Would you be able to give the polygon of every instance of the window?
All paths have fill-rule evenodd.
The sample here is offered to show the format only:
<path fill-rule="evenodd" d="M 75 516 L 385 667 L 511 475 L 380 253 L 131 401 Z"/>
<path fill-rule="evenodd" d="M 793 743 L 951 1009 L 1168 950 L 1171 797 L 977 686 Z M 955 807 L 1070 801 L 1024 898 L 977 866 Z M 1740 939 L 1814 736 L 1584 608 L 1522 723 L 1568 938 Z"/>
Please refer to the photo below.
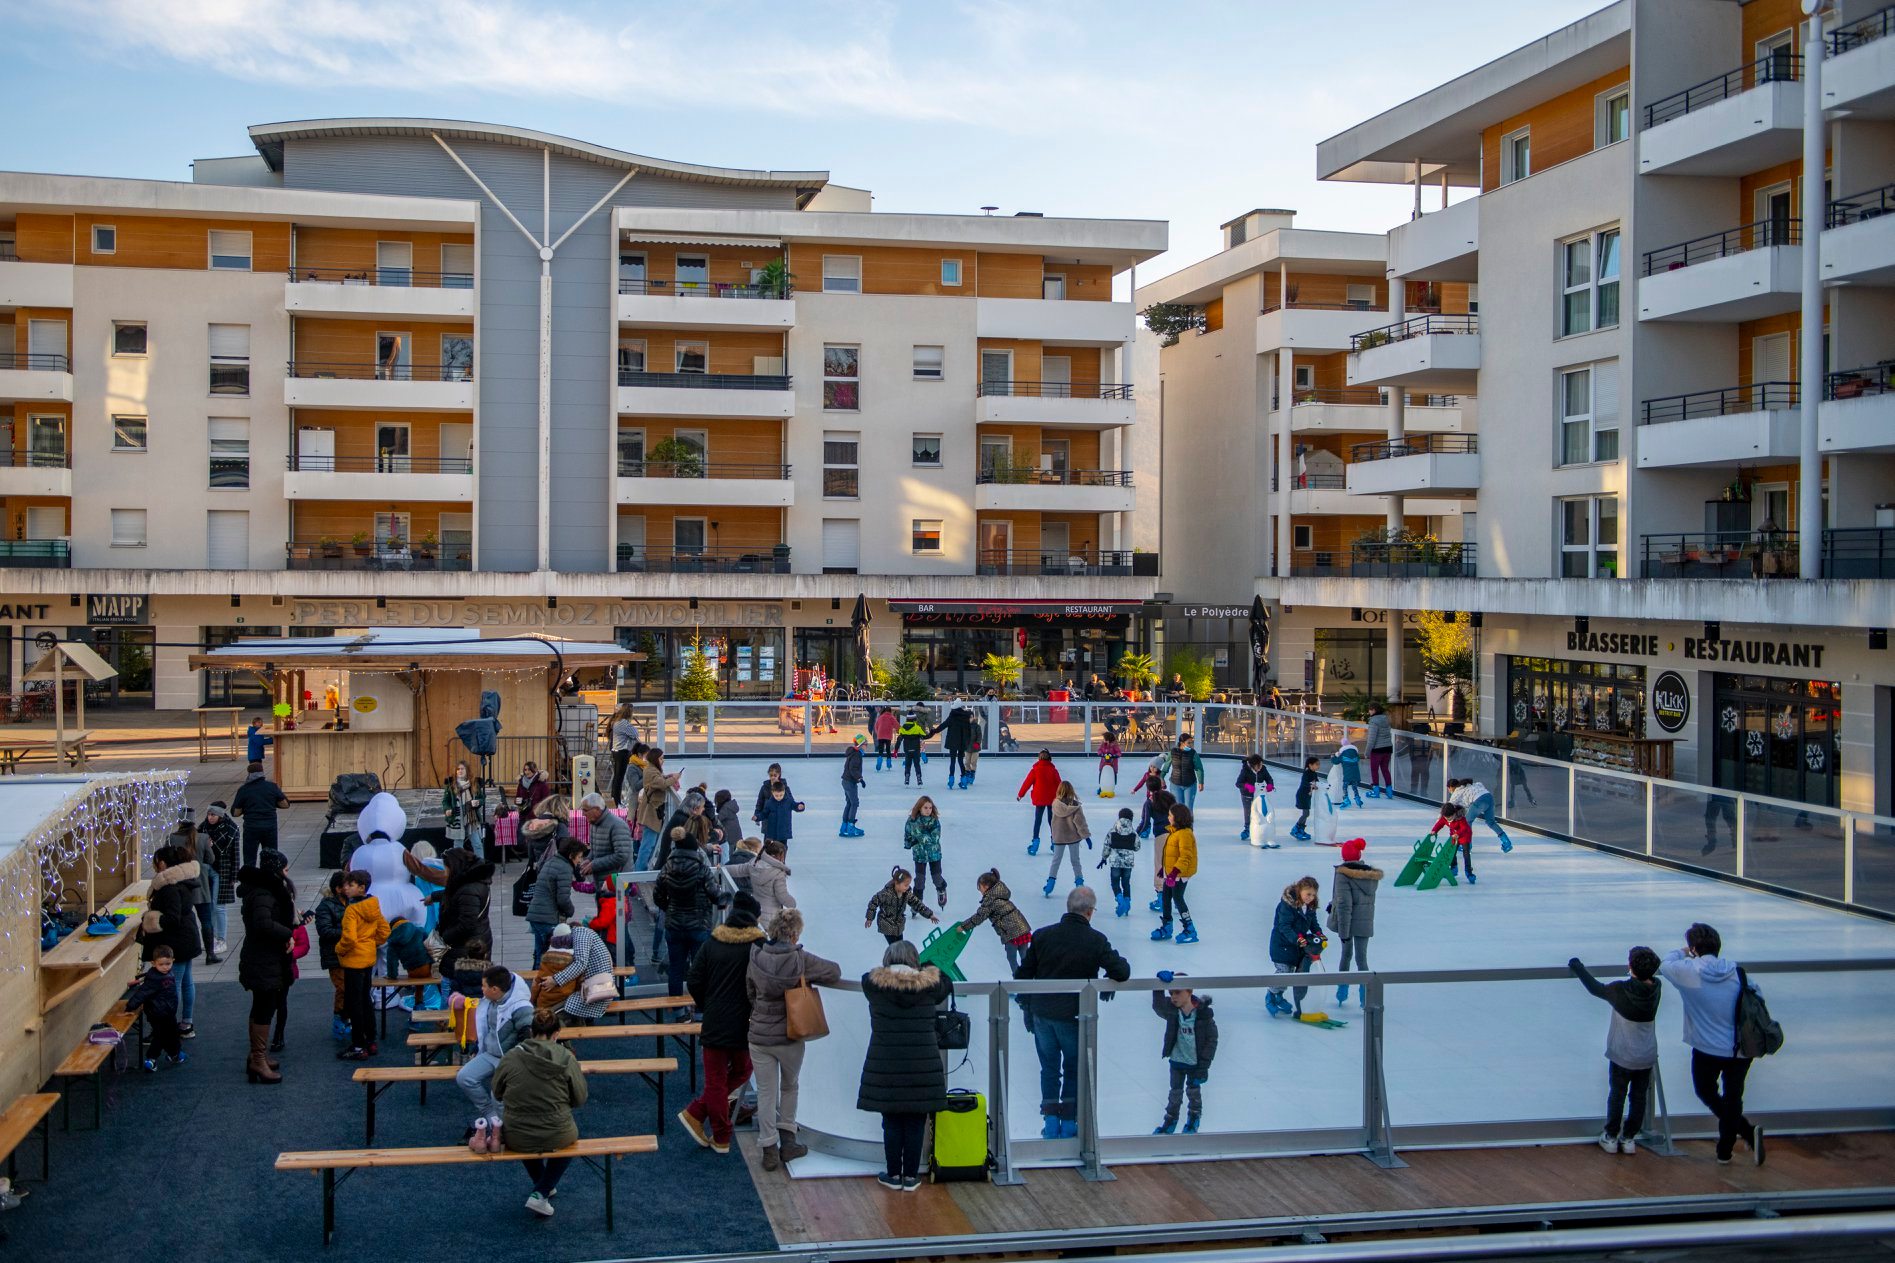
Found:
<path fill-rule="evenodd" d="M 1562 296 L 1560 336 L 1569 336 L 1617 326 L 1619 319 L 1620 232 L 1616 228 L 1561 243 L 1560 260 Z"/>
<path fill-rule="evenodd" d="M 917 433 L 912 435 L 911 459 L 914 466 L 923 467 L 941 467 L 942 435 L 937 433 Z"/>
<path fill-rule="evenodd" d="M 675 255 L 675 282 L 677 290 L 681 292 L 703 291 L 710 287 L 708 255 Z"/>
<path fill-rule="evenodd" d="M 1602 147 L 1628 139 L 1630 132 L 1630 87 L 1620 87 L 1603 94 L 1598 98 L 1599 102 L 1595 133 L 1595 147 Z"/>
<path fill-rule="evenodd" d="M 942 520 L 914 519 L 911 526 L 911 551 L 916 554 L 940 554 L 942 550 L 942 534 L 944 524 Z"/>
<path fill-rule="evenodd" d="M 146 451 L 148 444 L 148 417 L 136 415 L 113 415 L 113 451 Z"/>
<path fill-rule="evenodd" d="M 860 407 L 859 386 L 859 346 L 826 344 L 823 355 L 823 407 L 827 410 L 857 411 Z"/>
<path fill-rule="evenodd" d="M 705 551 L 707 540 L 707 519 L 700 517 L 678 517 L 673 519 L 673 552 L 680 555 L 699 555 Z"/>
<path fill-rule="evenodd" d="M 1293 368 L 1294 389 L 1298 391 L 1314 390 L 1314 366 L 1309 364 L 1297 364 Z"/>
<path fill-rule="evenodd" d="M 112 508 L 110 512 L 110 546 L 115 547 L 143 547 L 146 543 L 146 510 Z"/>
<path fill-rule="evenodd" d="M 1559 464 L 1566 465 L 1617 460 L 1619 448 L 1618 423 L 1618 365 L 1615 360 L 1562 372 L 1560 387 L 1561 426 Z"/>
<path fill-rule="evenodd" d="M 622 251 L 619 255 L 619 272 L 620 292 L 633 294 L 644 293 L 648 291 L 647 254 L 642 251 Z"/>
<path fill-rule="evenodd" d="M 104 224 L 94 224 L 91 229 L 91 251 L 95 254 L 109 255 L 116 253 L 116 226 Z"/>
<path fill-rule="evenodd" d="M 211 394 L 228 395 L 248 395 L 250 391 L 249 330 L 247 325 L 214 325 L 209 326 L 209 389 Z"/>
<path fill-rule="evenodd" d="M 209 242 L 209 267 L 214 270 L 231 270 L 250 271 L 252 267 L 252 233 L 245 231 L 232 231 L 212 230 L 208 232 Z"/>
<path fill-rule="evenodd" d="M 377 350 L 377 365 L 376 376 L 378 380 L 413 380 L 412 360 L 413 334 L 408 332 L 378 332 L 376 336 Z"/>
<path fill-rule="evenodd" d="M 822 290 L 827 293 L 846 293 L 853 294 L 862 292 L 862 262 L 860 256 L 840 256 L 824 255 L 822 261 Z"/>
<path fill-rule="evenodd" d="M 467 382 L 472 380 L 473 339 L 466 335 L 441 335 L 440 341 L 441 371 L 441 380 L 453 382 Z"/>
<path fill-rule="evenodd" d="M 1564 500 L 1560 502 L 1561 577 L 1616 577 L 1618 573 L 1618 521 L 1617 500 L 1614 495 Z"/>
<path fill-rule="evenodd" d="M 1500 145 L 1500 184 L 1505 185 L 1527 177 L 1531 172 L 1530 147 L 1530 129 L 1523 129 L 1503 136 Z"/>
<path fill-rule="evenodd" d="M 209 442 L 209 487 L 214 490 L 230 490 L 249 489 L 250 482 L 249 420 L 243 418 L 210 418 L 208 426 Z"/>
<path fill-rule="evenodd" d="M 472 244 L 460 243 L 449 243 L 440 246 L 441 288 L 472 289 L 474 280 L 474 253 Z"/>
<path fill-rule="evenodd" d="M 857 573 L 860 563 L 860 521 L 856 519 L 822 519 L 822 568 L 824 573 Z"/>
<path fill-rule="evenodd" d="M 1292 526 L 1292 550 L 1297 551 L 1307 551 L 1313 549 L 1313 526 L 1297 524 Z"/>
<path fill-rule="evenodd" d="M 941 282 L 942 286 L 959 287 L 962 283 L 962 266 L 960 258 L 943 258 L 941 262 Z"/>
<path fill-rule="evenodd" d="M 675 356 L 675 371 L 681 374 L 706 374 L 708 370 L 708 343 L 703 341 L 679 341 L 674 344 Z"/>
<path fill-rule="evenodd" d="M 1345 301 L 1350 308 L 1365 310 L 1374 305 L 1375 288 L 1372 284 L 1350 283 L 1345 286 Z"/>
<path fill-rule="evenodd" d="M 113 344 L 112 355 L 117 356 L 143 356 L 147 354 L 148 340 L 148 331 L 145 322 L 115 322 L 113 329 Z"/>
<path fill-rule="evenodd" d="M 823 436 L 823 497 L 828 498 L 853 499 L 859 497 L 859 433 L 829 432 Z"/>
<path fill-rule="evenodd" d="M 643 476 L 645 463 L 646 433 L 643 429 L 622 428 L 617 431 L 617 449 L 618 473 L 622 476 Z"/>
<path fill-rule="evenodd" d="M 643 339 L 637 340 L 623 340 L 619 343 L 617 351 L 618 361 L 618 368 L 621 373 L 634 372 L 644 372 L 646 368 L 646 344 Z"/>
<path fill-rule="evenodd" d="M 913 377 L 917 380 L 939 381 L 943 379 L 944 371 L 944 346 L 935 346 L 918 345 L 913 348 Z"/>

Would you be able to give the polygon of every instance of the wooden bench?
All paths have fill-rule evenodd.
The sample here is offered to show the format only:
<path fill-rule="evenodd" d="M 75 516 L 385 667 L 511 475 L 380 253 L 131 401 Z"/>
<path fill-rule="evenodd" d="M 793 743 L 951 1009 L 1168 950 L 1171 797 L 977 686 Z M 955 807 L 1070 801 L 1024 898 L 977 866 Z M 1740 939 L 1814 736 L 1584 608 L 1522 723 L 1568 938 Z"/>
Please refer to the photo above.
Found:
<path fill-rule="evenodd" d="M 42 1183 L 50 1179 L 50 1112 L 61 1100 L 59 1093 L 39 1093 L 20 1096 L 0 1115 L 0 1151 L 6 1154 L 8 1178 L 14 1183 L 18 1182 L 17 1150 L 36 1130 L 40 1137 L 42 1152 Z M 660 1112 L 662 1124 L 663 1107 L 661 1095 Z"/>
<path fill-rule="evenodd" d="M 335 1229 L 335 1193 L 340 1184 L 358 1169 L 423 1166 L 484 1164 L 558 1158 L 577 1159 L 601 1174 L 604 1183 L 606 1228 L 609 1234 L 614 1228 L 612 1160 L 623 1155 L 656 1153 L 659 1143 L 654 1135 L 584 1138 L 562 1149 L 540 1154 L 505 1152 L 478 1155 L 463 1145 L 393 1149 L 373 1149 L 287 1152 L 279 1154 L 274 1165 L 278 1171 L 318 1171 L 322 1178 L 323 1216 L 323 1246 L 330 1245 Z"/>
<path fill-rule="evenodd" d="M 103 1069 L 112 1057 L 116 1046 L 96 1043 L 84 1039 L 70 1052 L 53 1071 L 51 1077 L 60 1081 L 65 1103 L 61 1130 L 70 1131 L 72 1086 L 77 1081 L 88 1077 L 93 1081 L 95 1106 L 95 1129 L 102 1127 L 103 1105 Z M 124 1036 L 137 1028 L 140 1057 L 143 1061 L 143 1029 L 140 1011 L 126 1008 L 122 999 L 101 1020 Z"/>
<path fill-rule="evenodd" d="M 689 1057 L 690 1086 L 694 1094 L 697 1090 L 698 1064 L 695 1042 L 701 1033 L 701 1023 L 674 1023 L 652 1022 L 629 1025 L 570 1026 L 561 1029 L 555 1037 L 561 1041 L 615 1038 L 654 1038 L 654 1057 L 663 1057 L 665 1038 L 677 1040 Z M 417 1050 L 417 1065 L 431 1065 L 436 1050 L 447 1049 L 451 1055 L 457 1055 L 461 1045 L 451 1030 L 415 1032 L 408 1037 L 407 1046 Z"/>
<path fill-rule="evenodd" d="M 436 984 L 447 985 L 443 978 L 431 975 L 426 977 L 374 977 L 371 985 L 376 988 L 422 988 Z M 447 1010 L 410 1010 L 409 1015 L 411 1021 L 434 1022 L 445 1021 Z M 381 1042 L 387 1042 L 388 1011 L 392 1006 L 385 1003 L 378 1003 Z M 638 976 L 636 966 L 623 966 L 613 969 L 614 976 L 622 978 Z M 538 969 L 513 971 L 531 985 L 539 978 Z M 435 1018 L 435 1012 L 443 1015 Z"/>
<path fill-rule="evenodd" d="M 374 1141 L 377 1099 L 396 1083 L 413 1082 L 421 1084 L 421 1102 L 425 1107 L 428 1085 L 433 1082 L 454 1081 L 459 1069 L 457 1065 L 427 1065 L 360 1067 L 353 1073 L 353 1080 L 365 1086 L 366 1105 L 364 1146 L 372 1146 Z M 663 1135 L 666 1115 L 664 1076 L 678 1068 L 677 1058 L 659 1057 L 580 1061 L 580 1069 L 587 1075 L 636 1074 L 657 1093 L 658 1134 Z"/>
<path fill-rule="evenodd" d="M 691 1007 L 692 1003 L 688 998 L 663 996 L 644 996 L 626 998 L 608 1002 L 605 1011 L 607 1015 L 618 1015 L 622 1024 L 626 1014 L 660 1012 Z M 410 1015 L 411 1023 L 423 1025 L 438 1025 L 448 1022 L 452 1016 L 450 1010 L 435 1010 L 417 1011 Z"/>

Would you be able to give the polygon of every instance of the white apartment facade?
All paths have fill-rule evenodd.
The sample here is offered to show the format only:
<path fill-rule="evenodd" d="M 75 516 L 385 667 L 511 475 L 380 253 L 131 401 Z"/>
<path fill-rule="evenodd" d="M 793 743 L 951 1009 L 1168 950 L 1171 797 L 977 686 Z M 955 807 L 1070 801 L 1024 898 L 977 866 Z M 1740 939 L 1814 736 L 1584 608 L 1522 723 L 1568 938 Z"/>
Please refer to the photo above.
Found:
<path fill-rule="evenodd" d="M 961 683 L 990 648 L 1026 653 L 1048 673 L 1099 669 L 1141 635 L 1158 559 L 1130 530 L 1142 487 L 1130 467 L 1132 305 L 1112 300 L 1113 279 L 1166 248 L 1162 222 L 884 213 L 822 172 L 737 170 L 670 162 L 506 126 L 407 119 L 340 119 L 252 127 L 253 156 L 198 162 L 192 184 L 0 172 L 0 572 L 0 670 L 18 680 L 45 634 L 91 638 L 120 666 L 123 700 L 169 708 L 247 697 L 241 681 L 202 682 L 183 667 L 188 653 L 238 636 L 368 626 L 554 627 L 643 648 L 653 657 L 625 689 L 662 697 L 693 634 L 713 645 L 732 696 L 780 696 L 800 665 L 850 675 L 850 609 L 869 597 L 876 653 L 914 642 L 941 683 Z"/>
<path fill-rule="evenodd" d="M 1895 798 L 1895 664 L 1885 634 L 1895 615 L 1895 341 L 1884 210 L 1895 209 L 1895 21 L 1875 4 L 1839 4 L 1823 21 L 1828 214 L 1820 243 L 1828 337 L 1821 392 L 1818 574 L 1800 569 L 1799 264 L 1801 14 L 1792 0 L 1624 0 L 1321 143 L 1317 168 L 1324 179 L 1414 185 L 1416 216 L 1387 235 L 1384 318 L 1352 339 L 1345 383 L 1406 394 L 1405 417 L 1381 404 L 1385 442 L 1353 446 L 1342 475 L 1349 491 L 1397 496 L 1414 531 L 1413 500 L 1449 491 L 1461 500 L 1457 520 L 1426 518 L 1426 546 L 1379 550 L 1364 532 L 1327 573 L 1260 563 L 1255 590 L 1279 603 L 1276 673 L 1286 689 L 1323 674 L 1329 691 L 1422 695 L 1415 655 L 1386 633 L 1423 610 L 1460 611 L 1476 622 L 1480 732 L 1573 762 L 1672 770 L 1676 778 L 1803 802 L 1887 812 Z M 1422 390 L 1475 400 L 1479 421 L 1455 439 L 1413 424 Z M 1165 435 L 1196 423 L 1171 407 L 1194 340 L 1188 332 L 1164 366 Z M 1403 310 L 1422 285 L 1468 292 L 1461 315 Z M 1140 306 L 1165 293 L 1168 278 L 1142 288 Z M 1182 562 L 1167 531 L 1167 574 Z M 1172 488 L 1195 476 L 1171 465 Z M 1353 681 L 1334 685 L 1337 660 Z"/>

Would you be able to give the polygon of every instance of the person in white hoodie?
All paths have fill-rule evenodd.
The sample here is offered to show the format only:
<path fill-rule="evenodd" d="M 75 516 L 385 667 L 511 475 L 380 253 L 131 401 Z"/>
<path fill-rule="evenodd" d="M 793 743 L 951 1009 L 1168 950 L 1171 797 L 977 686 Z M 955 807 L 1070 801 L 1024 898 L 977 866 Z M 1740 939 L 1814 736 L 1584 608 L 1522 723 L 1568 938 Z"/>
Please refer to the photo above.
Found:
<path fill-rule="evenodd" d="M 476 1122 L 499 1117 L 499 1108 L 490 1090 L 493 1078 L 503 1056 L 532 1033 L 534 1010 L 531 992 L 523 978 L 503 966 L 492 966 L 482 976 L 482 1000 L 476 1012 L 477 1050 L 460 1068 L 454 1079 L 476 1110 Z"/>
<path fill-rule="evenodd" d="M 1737 964 L 1721 957 L 1721 937 L 1713 927 L 1697 922 L 1687 929 L 1684 948 L 1671 951 L 1660 964 L 1660 975 L 1676 987 L 1683 1006 L 1683 1038 L 1692 1049 L 1692 1079 L 1695 1093 L 1718 1120 L 1716 1159 L 1721 1164 L 1731 1163 L 1737 1139 L 1744 1139 L 1756 1166 L 1764 1164 L 1764 1132 L 1743 1115 L 1743 1091 L 1751 1060 L 1736 1055 L 1736 1012 L 1741 986 Z"/>

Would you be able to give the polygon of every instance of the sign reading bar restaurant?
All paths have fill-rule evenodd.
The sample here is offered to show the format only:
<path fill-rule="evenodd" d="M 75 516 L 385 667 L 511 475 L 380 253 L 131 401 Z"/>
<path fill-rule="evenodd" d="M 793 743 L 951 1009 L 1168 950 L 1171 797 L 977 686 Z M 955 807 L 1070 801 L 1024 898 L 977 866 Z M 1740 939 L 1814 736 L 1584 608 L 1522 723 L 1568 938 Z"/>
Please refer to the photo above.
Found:
<path fill-rule="evenodd" d="M 911 623 L 948 623 L 1009 625 L 1026 620 L 1114 620 L 1142 608 L 1141 602 L 1017 602 L 931 601 L 927 602 L 890 602 L 890 611 L 902 614 L 905 621 Z"/>
<path fill-rule="evenodd" d="M 597 600 L 562 598 L 557 607 L 547 608 L 543 601 L 433 600 L 401 600 L 390 598 L 382 608 L 374 600 L 350 601 L 299 600 L 294 603 L 291 620 L 295 625 L 339 627 L 464 627 L 509 629 L 647 627 L 783 627 L 782 605 L 774 603 L 700 600 L 694 611 L 688 601 Z"/>

